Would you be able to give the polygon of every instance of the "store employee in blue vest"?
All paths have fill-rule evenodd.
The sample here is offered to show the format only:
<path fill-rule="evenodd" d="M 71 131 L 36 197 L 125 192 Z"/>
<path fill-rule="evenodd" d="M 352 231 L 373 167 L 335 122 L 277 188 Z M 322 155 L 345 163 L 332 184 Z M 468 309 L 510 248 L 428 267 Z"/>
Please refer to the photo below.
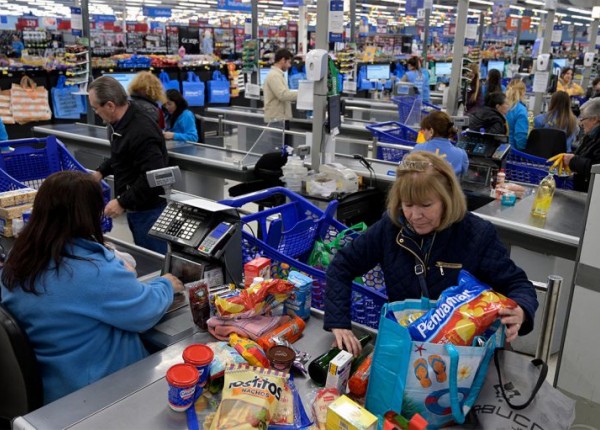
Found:
<path fill-rule="evenodd" d="M 150 188 L 146 176 L 146 172 L 167 167 L 167 151 L 164 137 L 155 119 L 151 117 L 133 101 L 128 100 L 126 91 L 117 80 L 111 77 L 103 76 L 93 81 L 88 88 L 90 106 L 94 111 L 107 125 L 108 138 L 111 146 L 111 157 L 100 165 L 93 174 L 96 179 L 100 180 L 110 175 L 114 175 L 115 183 L 115 198 L 109 201 L 104 210 L 105 215 L 114 218 L 127 212 L 127 219 L 135 244 L 154 251 L 165 254 L 167 249 L 166 242 L 149 236 L 148 232 L 166 206 L 166 202 L 161 196 L 164 192 L 163 187 Z"/>

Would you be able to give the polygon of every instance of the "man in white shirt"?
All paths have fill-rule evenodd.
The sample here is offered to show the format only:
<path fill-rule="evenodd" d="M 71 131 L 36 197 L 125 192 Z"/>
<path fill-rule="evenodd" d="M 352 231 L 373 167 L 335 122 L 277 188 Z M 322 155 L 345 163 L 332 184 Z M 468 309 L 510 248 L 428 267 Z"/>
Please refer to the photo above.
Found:
<path fill-rule="evenodd" d="M 269 122 L 277 120 L 288 120 L 292 118 L 292 113 L 291 102 L 297 100 L 297 91 L 290 91 L 285 73 L 290 69 L 293 56 L 289 50 L 285 49 L 280 49 L 275 52 L 274 63 L 270 71 L 265 80 L 263 88 L 264 100 L 264 118 L 265 122 Z"/>

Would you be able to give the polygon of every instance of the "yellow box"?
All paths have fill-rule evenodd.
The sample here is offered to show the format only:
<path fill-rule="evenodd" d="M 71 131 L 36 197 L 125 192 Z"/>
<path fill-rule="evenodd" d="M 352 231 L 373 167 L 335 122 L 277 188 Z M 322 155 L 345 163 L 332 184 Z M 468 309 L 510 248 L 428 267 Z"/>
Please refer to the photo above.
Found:
<path fill-rule="evenodd" d="M 7 208 L 0 208 L 0 217 L 6 219 L 12 219 L 21 217 L 23 213 L 27 210 L 32 208 L 32 203 L 27 203 L 29 204 L 24 204 L 19 206 L 15 206 Z"/>
<path fill-rule="evenodd" d="M 12 190 L 4 192 L 0 192 L 0 207 L 5 208 L 16 206 L 29 203 L 33 203 L 37 191 L 33 189 L 29 188 L 24 189 Z"/>
<path fill-rule="evenodd" d="M 327 413 L 326 426 L 326 430 L 337 430 L 341 429 L 350 430 L 376 430 L 378 422 L 377 417 L 356 403 L 346 396 L 344 394 L 329 405 Z"/>

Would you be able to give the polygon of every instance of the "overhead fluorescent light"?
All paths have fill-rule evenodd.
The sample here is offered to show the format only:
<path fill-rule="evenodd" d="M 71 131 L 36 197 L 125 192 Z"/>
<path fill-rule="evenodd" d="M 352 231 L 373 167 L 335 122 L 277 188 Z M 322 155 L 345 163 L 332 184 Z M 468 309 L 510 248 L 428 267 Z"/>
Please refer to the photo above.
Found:
<path fill-rule="evenodd" d="M 581 9 L 570 7 L 566 9 L 569 11 L 583 14 L 590 15 L 592 14 L 592 11 L 588 10 Z"/>
<path fill-rule="evenodd" d="M 494 3 L 490 1 L 482 0 L 472 0 L 469 2 L 473 3 L 482 4 L 492 6 L 494 5 Z"/>
<path fill-rule="evenodd" d="M 545 4 L 545 2 L 544 1 L 534 0 L 525 0 L 525 3 L 528 4 L 536 5 L 540 6 L 544 6 Z"/>

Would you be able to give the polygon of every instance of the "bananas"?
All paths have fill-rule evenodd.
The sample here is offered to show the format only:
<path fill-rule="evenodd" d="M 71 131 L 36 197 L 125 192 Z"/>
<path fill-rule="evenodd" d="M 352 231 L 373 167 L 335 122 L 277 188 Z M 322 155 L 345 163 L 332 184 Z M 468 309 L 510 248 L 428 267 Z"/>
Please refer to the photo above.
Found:
<path fill-rule="evenodd" d="M 563 158 L 564 158 L 565 153 L 562 153 L 548 159 L 547 162 L 554 162 L 549 168 L 549 172 L 554 172 L 562 177 L 563 173 L 567 175 L 571 175 L 572 173 L 569 167 L 565 165 Z"/>

